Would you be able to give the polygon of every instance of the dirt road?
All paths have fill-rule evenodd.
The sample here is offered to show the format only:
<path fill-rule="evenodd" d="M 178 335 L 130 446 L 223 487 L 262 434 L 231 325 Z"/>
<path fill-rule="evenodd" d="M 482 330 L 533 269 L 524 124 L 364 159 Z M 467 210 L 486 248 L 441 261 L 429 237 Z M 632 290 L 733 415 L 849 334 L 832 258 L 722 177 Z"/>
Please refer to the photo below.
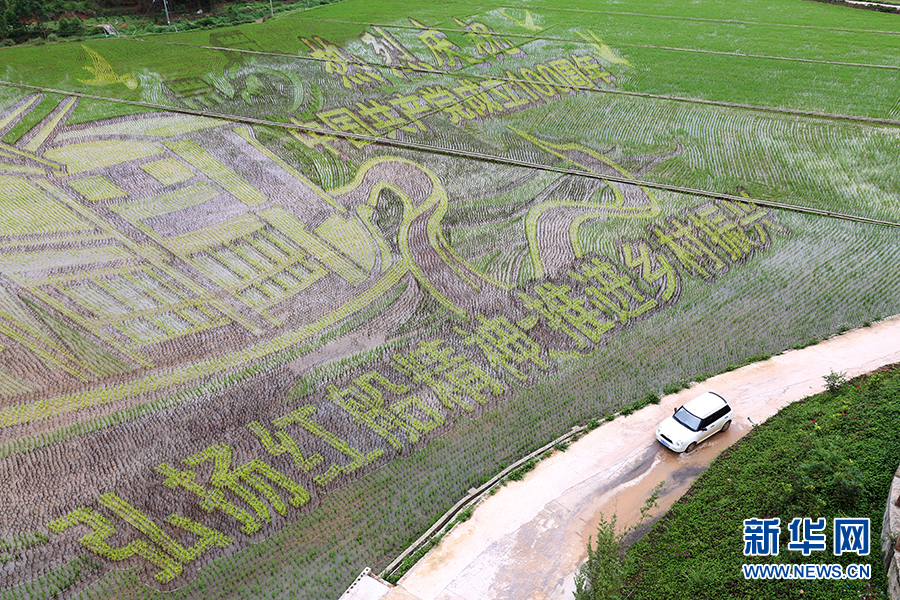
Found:
<path fill-rule="evenodd" d="M 543 462 L 522 481 L 511 483 L 478 505 L 471 519 L 458 525 L 392 589 L 371 580 L 344 598 L 372 600 L 552 600 L 572 598 L 573 574 L 586 558 L 587 537 L 595 533 L 600 514 L 617 513 L 620 526 L 636 522 L 644 500 L 659 481 L 668 482 L 654 514 L 665 511 L 720 452 L 785 405 L 823 390 L 823 377 L 833 369 L 854 376 L 900 360 L 900 315 L 866 328 L 854 330 L 811 347 L 793 351 L 712 378 L 632 414 L 607 423 Z M 736 415 L 730 431 L 714 436 L 689 455 L 677 455 L 662 447 L 653 437 L 656 425 L 682 403 L 707 390 L 714 390 L 730 400 Z"/>

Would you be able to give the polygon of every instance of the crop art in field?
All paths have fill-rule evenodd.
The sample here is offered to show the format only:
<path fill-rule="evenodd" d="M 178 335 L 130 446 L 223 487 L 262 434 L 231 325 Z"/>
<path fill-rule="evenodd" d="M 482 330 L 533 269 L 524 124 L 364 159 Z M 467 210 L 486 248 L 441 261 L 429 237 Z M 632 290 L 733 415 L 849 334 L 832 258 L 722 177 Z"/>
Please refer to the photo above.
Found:
<path fill-rule="evenodd" d="M 165 589 L 179 587 L 210 560 L 242 549 L 308 514 L 327 494 L 446 431 L 462 414 L 476 417 L 564 366 L 565 356 L 586 356 L 652 315 L 673 308 L 688 281 L 707 283 L 753 259 L 790 231 L 770 211 L 747 203 L 715 200 L 673 212 L 645 185 L 505 167 L 489 186 L 452 179 L 453 164 L 476 180 L 477 168 L 410 152 L 392 152 L 352 134 L 411 140 L 439 138 L 448 131 L 480 142 L 475 126 L 496 126 L 503 141 L 545 161 L 595 175 L 633 179 L 684 151 L 675 140 L 670 151 L 631 157 L 501 124 L 504 117 L 616 84 L 611 69 L 631 67 L 591 33 L 580 51 L 541 53 L 477 20 L 457 19 L 461 40 L 412 19 L 404 36 L 373 25 L 344 49 L 313 33 L 301 39 L 312 62 L 294 71 L 222 50 L 224 64 L 208 75 L 165 79 L 162 93 L 185 109 L 268 108 L 287 120 L 335 133 L 287 132 L 193 115 L 158 112 L 74 123 L 80 100 L 22 96 L 0 115 L 3 135 L 49 102 L 48 114 L 15 142 L 0 145 L 0 465 L 15 518 L 2 520 L 0 537 L 40 533 L 19 547 L 0 579 L 4 588 L 28 581 L 62 562 L 77 571 L 83 554 L 107 566 L 137 567 L 143 582 Z M 98 54 L 92 51 L 97 85 L 132 87 Z M 235 32 L 212 35 L 211 43 L 256 50 L 255 41 Z M 516 255 L 502 270 L 479 263 L 479 257 L 510 251 Z M 611 232 L 599 245 L 585 229 L 596 223 L 610 224 Z M 447 77 L 470 66 L 488 74 L 473 79 Z M 485 234 L 506 227 L 510 239 Z M 528 11 L 523 28 L 538 27 Z M 502 216 L 479 215 L 484 206 Z"/>
<path fill-rule="evenodd" d="M 3 180 L 7 211 L 18 211 L 3 231 L 4 365 L 31 364 L 19 377 L 6 373 L 7 396 L 44 399 L 9 403 L 1 412 L 5 429 L 48 421 L 91 406 L 129 404 L 158 390 L 261 359 L 323 333 L 369 307 L 401 285 L 411 285 L 455 318 L 432 332 L 406 338 L 401 347 L 351 377 L 327 382 L 292 411 L 256 399 L 267 419 L 246 419 L 242 429 L 208 439 L 205 448 L 183 455 L 155 448 L 158 463 L 142 465 L 158 474 L 74 503 L 70 497 L 38 508 L 40 513 L 63 515 L 35 526 L 53 533 L 48 545 L 77 544 L 109 561 L 144 560 L 157 582 L 172 582 L 205 553 L 232 546 L 270 528 L 277 517 L 288 518 L 340 478 L 413 445 L 444 424 L 450 414 L 504 398 L 513 382 L 527 383 L 553 367 L 550 349 L 589 350 L 631 323 L 676 302 L 684 277 L 710 279 L 768 247 L 773 236 L 788 233 L 768 211 L 733 202 L 707 203 L 680 217 L 662 218 L 652 191 L 624 185 L 610 204 L 536 202 L 521 241 L 529 241 L 534 265 L 552 264 L 554 276 L 512 289 L 478 273 L 457 256 L 443 235 L 441 221 L 450 200 L 441 181 L 425 167 L 402 158 L 380 157 L 364 162 L 351 182 L 333 190 L 321 189 L 257 141 L 250 127 L 192 117 L 151 115 L 74 127 L 58 126 L 75 101 L 64 101 L 31 146 L 9 147 Z M 618 256 L 579 255 L 578 226 L 583 216 L 646 219 L 646 237 L 618 240 Z M 576 145 L 553 145 L 532 137 L 530 142 L 586 167 L 622 169 L 595 151 Z M 402 205 L 397 234 L 387 239 L 373 219 L 383 189 L 390 189 Z M 543 215 L 566 208 L 555 249 L 541 245 Z M 161 497 L 191 514 L 159 513 Z M 187 546 L 166 529 L 187 531 L 198 537 Z M 129 384 L 101 384 L 112 374 L 127 372 Z M 37 99 L 27 98 L 10 110 L 25 112 Z M 60 395 L 67 381 L 82 391 Z"/>

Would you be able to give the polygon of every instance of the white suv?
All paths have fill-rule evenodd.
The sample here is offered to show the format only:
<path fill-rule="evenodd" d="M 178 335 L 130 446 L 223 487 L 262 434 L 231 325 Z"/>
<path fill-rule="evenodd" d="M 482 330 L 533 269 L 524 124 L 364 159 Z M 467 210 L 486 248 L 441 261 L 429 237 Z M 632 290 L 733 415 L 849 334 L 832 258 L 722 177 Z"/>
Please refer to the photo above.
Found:
<path fill-rule="evenodd" d="M 673 416 L 669 417 L 658 426 L 656 432 L 656 439 L 675 452 L 691 452 L 697 444 L 719 431 L 727 431 L 731 424 L 733 412 L 725 399 L 714 392 L 707 392 L 688 402 L 674 412 Z"/>

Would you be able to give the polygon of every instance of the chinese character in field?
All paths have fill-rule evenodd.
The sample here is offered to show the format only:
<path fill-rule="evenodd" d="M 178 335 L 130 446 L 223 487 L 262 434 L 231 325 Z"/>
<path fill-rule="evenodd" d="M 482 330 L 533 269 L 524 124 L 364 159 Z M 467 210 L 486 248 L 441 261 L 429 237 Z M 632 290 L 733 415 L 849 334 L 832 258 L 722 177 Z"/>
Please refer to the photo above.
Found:
<path fill-rule="evenodd" d="M 327 127 L 335 131 L 370 136 L 376 135 L 376 132 L 367 125 L 354 113 L 345 107 L 319 112 L 315 114 Z M 371 141 L 360 139 L 351 139 L 349 143 L 358 148 L 367 145 Z"/>
<path fill-rule="evenodd" d="M 527 377 L 527 369 L 530 364 L 541 369 L 550 368 L 541 357 L 541 347 L 529 337 L 518 323 L 511 323 L 503 316 L 488 319 L 482 315 L 478 315 L 475 331 L 470 333 L 455 327 L 456 332 L 463 336 L 463 345 L 477 345 L 493 368 L 505 371 L 517 379 L 524 381 Z"/>
<path fill-rule="evenodd" d="M 501 37 L 488 26 L 483 23 L 474 21 L 467 24 L 457 18 L 453 18 L 456 23 L 469 31 L 465 35 L 466 39 L 474 43 L 476 50 L 481 56 L 489 57 L 498 56 L 502 61 L 504 54 L 523 57 L 527 54 L 507 39 Z"/>
<path fill-rule="evenodd" d="M 439 338 L 429 342 L 420 342 L 416 349 L 406 354 L 397 354 L 393 356 L 392 366 L 416 383 L 422 383 L 432 390 L 445 407 L 452 408 L 455 404 L 470 411 L 474 408 L 465 398 L 469 398 L 483 404 L 488 401 L 488 394 L 499 395 L 505 391 L 504 386 L 470 361 L 468 357 L 457 353 L 452 347 L 444 345 L 444 340 Z"/>
<path fill-rule="evenodd" d="M 372 128 L 380 132 L 386 132 L 385 135 L 390 138 L 396 138 L 398 129 L 407 123 L 405 119 L 398 114 L 391 106 L 382 103 L 375 100 L 368 100 L 370 101 L 356 103 L 357 109 L 357 114 L 368 122 Z"/>
<path fill-rule="evenodd" d="M 769 519 L 745 519 L 743 532 L 744 546 L 743 555 L 748 556 L 774 556 L 778 555 L 779 548 L 780 518 L 773 518 Z"/>
<path fill-rule="evenodd" d="M 251 534 L 259 530 L 263 523 L 272 522 L 269 506 L 281 515 L 285 515 L 286 505 L 274 486 L 280 487 L 291 494 L 289 502 L 293 507 L 299 507 L 311 498 L 304 487 L 259 459 L 253 459 L 241 465 L 233 465 L 234 448 L 223 444 L 215 444 L 198 453 L 183 459 L 183 463 L 193 467 L 206 463 L 211 463 L 212 471 L 207 486 L 199 484 L 196 471 L 183 471 L 167 463 L 160 464 L 155 470 L 166 477 L 165 485 L 173 489 L 181 487 L 200 498 L 200 507 L 207 511 L 219 510 L 243 523 L 242 531 Z M 225 489 L 251 507 L 254 514 L 225 498 Z"/>
<path fill-rule="evenodd" d="M 577 66 L 565 58 L 548 61 L 548 64 L 574 86 L 585 88 L 593 87 L 593 84 L 586 74 L 579 70 Z"/>
<path fill-rule="evenodd" d="M 700 207 L 689 213 L 689 217 L 696 228 L 701 231 L 712 246 L 724 252 L 732 262 L 742 262 L 751 256 L 759 245 L 759 240 L 751 239 L 743 228 L 739 227 L 738 223 L 722 212 L 720 205 L 712 203 Z"/>
<path fill-rule="evenodd" d="M 577 56 L 572 55 L 572 58 L 579 69 L 592 81 L 602 81 L 608 85 L 615 86 L 615 76 L 605 69 L 594 57 L 589 55 Z"/>
<path fill-rule="evenodd" d="M 468 80 L 463 79 L 459 81 L 459 86 L 452 89 L 455 95 L 463 99 L 463 104 L 474 112 L 477 116 L 481 117 L 502 112 L 503 109 L 480 85 Z"/>
<path fill-rule="evenodd" d="M 336 155 L 340 154 L 338 150 L 333 146 L 339 139 L 335 136 L 308 131 L 290 129 L 289 133 L 295 138 L 309 148 L 314 149 L 318 146 L 322 150 L 326 150 Z M 318 129 L 322 129 L 321 123 L 313 121 L 300 121 L 292 117 L 289 119 L 296 124 L 306 127 Z"/>
<path fill-rule="evenodd" d="M 110 520 L 90 507 L 82 506 L 48 524 L 48 530 L 59 534 L 71 527 L 86 526 L 93 531 L 80 539 L 80 543 L 93 552 L 109 560 L 118 561 L 137 555 L 153 564 L 161 570 L 154 575 L 156 579 L 163 582 L 170 581 L 182 573 L 184 564 L 189 564 L 213 547 L 224 548 L 233 543 L 232 539 L 219 532 L 183 516 L 172 514 L 164 520 L 169 524 L 200 537 L 193 546 L 185 547 L 181 542 L 181 536 L 172 537 L 162 529 L 156 521 L 114 493 L 108 491 L 97 500 L 111 512 L 146 536 L 137 538 L 123 546 L 113 547 L 106 541 L 117 533 L 116 528 Z"/>
<path fill-rule="evenodd" d="M 467 56 L 459 51 L 459 47 L 454 44 L 447 38 L 446 34 L 435 29 L 428 29 L 421 23 L 411 18 L 409 18 L 412 25 L 423 28 L 423 30 L 415 36 L 429 49 L 435 60 L 435 65 L 439 68 L 455 68 L 469 64 L 479 63 L 478 60 Z"/>
<path fill-rule="evenodd" d="M 418 434 L 413 426 L 401 419 L 399 415 L 390 410 L 381 390 L 377 389 L 375 385 L 395 394 L 403 394 L 409 392 L 409 387 L 392 383 L 375 370 L 353 380 L 349 385 L 339 388 L 333 385 L 327 385 L 328 398 L 352 415 L 357 421 L 367 426 L 397 449 L 402 449 L 402 444 L 395 433 L 405 433 L 408 439 L 413 442 L 418 440 Z"/>
<path fill-rule="evenodd" d="M 826 538 L 823 532 L 826 526 L 826 522 L 825 518 L 821 518 L 814 522 L 809 518 L 802 519 L 798 517 L 793 519 L 788 526 L 790 533 L 790 540 L 788 546 L 788 550 L 794 551 L 801 550 L 804 556 L 809 556 L 812 551 L 822 551 L 826 549 Z"/>
<path fill-rule="evenodd" d="M 426 433 L 444 422 L 444 417 L 425 404 L 418 398 L 410 396 L 388 404 L 378 387 L 394 394 L 406 394 L 410 389 L 403 385 L 391 383 L 386 377 L 376 371 L 371 371 L 352 381 L 350 385 L 339 388 L 333 385 L 327 386 L 329 399 L 352 415 L 356 420 L 369 428 L 399 450 L 403 445 L 396 434 L 404 434 L 409 442 L 417 442 L 422 434 Z M 415 408 L 420 416 L 428 417 L 423 421 L 407 409 Z"/>
<path fill-rule="evenodd" d="M 323 61 L 323 71 L 341 79 L 343 86 L 349 89 L 357 89 L 387 83 L 384 78 L 375 68 L 362 64 L 361 60 L 337 46 L 318 36 L 307 38 L 301 37 L 297 38 L 308 47 L 310 57 Z"/>
<path fill-rule="evenodd" d="M 462 103 L 458 97 L 451 91 L 442 86 L 434 86 L 420 88 L 420 95 L 423 100 L 433 107 L 449 115 L 454 124 L 460 124 L 465 121 L 475 118 L 476 114 Z"/>
<path fill-rule="evenodd" d="M 371 46 L 372 50 L 382 61 L 385 65 L 391 67 L 391 72 L 396 78 L 406 80 L 412 76 L 421 76 L 423 71 L 435 71 L 434 67 L 419 59 L 391 34 L 381 27 L 373 26 L 371 32 L 367 31 L 359 39 L 365 43 Z"/>
<path fill-rule="evenodd" d="M 277 429 L 274 434 L 258 422 L 249 423 L 249 428 L 270 454 L 277 456 L 287 453 L 293 457 L 295 466 L 305 471 L 323 462 L 322 454 L 305 452 L 287 433 L 287 428 L 293 425 L 297 425 L 351 460 L 343 464 L 331 463 L 327 470 L 313 478 L 320 485 L 326 485 L 343 473 L 350 473 L 374 461 L 383 454 L 383 450 L 379 448 L 366 453 L 352 446 L 345 440 L 323 426 L 314 419 L 318 407 L 306 405 L 272 421 Z"/>
<path fill-rule="evenodd" d="M 226 101 L 228 98 L 224 95 L 214 86 L 198 77 L 189 77 L 166 82 L 166 86 L 173 95 L 187 107 L 197 109 L 201 109 L 214 107 Z"/>
<path fill-rule="evenodd" d="M 690 273 L 705 279 L 710 279 L 714 277 L 716 271 L 724 269 L 726 265 L 698 236 L 693 228 L 676 217 L 668 217 L 670 227 L 666 230 L 656 226 L 649 228 L 659 244 L 671 251 L 676 261 Z"/>
<path fill-rule="evenodd" d="M 538 102 L 543 100 L 541 95 L 542 91 L 538 88 L 537 92 L 532 88 L 532 84 L 523 81 L 523 74 L 507 70 L 504 73 L 505 78 L 510 82 L 507 89 L 513 92 L 513 95 L 521 100 L 526 99 L 530 103 Z M 550 95 L 555 95 L 555 90 Z"/>
<path fill-rule="evenodd" d="M 421 123 L 420 119 L 427 115 L 431 108 L 428 102 L 416 95 L 405 95 L 398 92 L 393 95 L 389 100 L 389 104 L 402 114 L 405 119 L 405 124 L 400 128 L 411 133 L 423 132 L 427 131 L 425 125 Z"/>
<path fill-rule="evenodd" d="M 585 338 L 595 343 L 600 343 L 602 335 L 614 327 L 615 323 L 609 320 L 604 312 L 595 308 L 582 297 L 572 297 L 570 286 L 554 284 L 547 282 L 534 287 L 534 297 L 523 293 L 519 294 L 528 309 L 539 313 L 546 321 L 548 326 L 567 335 L 576 341 L 581 348 L 586 346 Z"/>
<path fill-rule="evenodd" d="M 779 223 L 769 210 L 764 207 L 748 203 L 723 200 L 721 204 L 726 213 L 729 213 L 732 219 L 752 239 L 757 247 L 763 248 L 768 247 L 771 241 L 771 234 L 776 233 L 788 236 L 791 235 L 789 228 Z M 738 192 L 741 196 L 749 197 L 743 188 L 738 188 Z"/>
<path fill-rule="evenodd" d="M 677 271 L 671 264 L 668 258 L 663 254 L 652 250 L 645 242 L 624 240 L 620 245 L 621 255 L 626 266 L 633 269 L 640 269 L 640 277 L 646 283 L 659 289 L 657 293 L 658 298 L 661 303 L 669 303 L 677 301 L 681 287 L 681 279 Z"/>
<path fill-rule="evenodd" d="M 615 267 L 609 263 L 594 257 L 590 262 L 582 264 L 574 270 L 569 272 L 569 276 L 578 281 L 585 283 L 595 283 L 584 291 L 589 297 L 593 305 L 619 321 L 623 325 L 627 323 L 629 319 L 639 316 L 655 308 L 658 303 L 654 298 L 645 297 L 635 286 L 630 276 L 619 274 Z"/>
<path fill-rule="evenodd" d="M 580 32 L 575 32 L 581 37 L 594 49 L 594 54 L 604 61 L 607 64 L 621 64 L 630 67 L 632 66 L 630 62 L 620 57 L 592 31 L 588 31 L 587 34 Z"/>
<path fill-rule="evenodd" d="M 857 554 L 859 556 L 867 556 L 870 551 L 870 518 L 835 518 L 833 522 L 833 552 L 835 556 L 839 556 L 844 552 Z"/>
<path fill-rule="evenodd" d="M 531 100 L 517 92 L 515 90 L 511 83 L 506 81 L 492 79 L 487 81 L 482 85 L 493 95 L 497 97 L 499 102 L 504 109 L 511 109 L 531 104 Z"/>

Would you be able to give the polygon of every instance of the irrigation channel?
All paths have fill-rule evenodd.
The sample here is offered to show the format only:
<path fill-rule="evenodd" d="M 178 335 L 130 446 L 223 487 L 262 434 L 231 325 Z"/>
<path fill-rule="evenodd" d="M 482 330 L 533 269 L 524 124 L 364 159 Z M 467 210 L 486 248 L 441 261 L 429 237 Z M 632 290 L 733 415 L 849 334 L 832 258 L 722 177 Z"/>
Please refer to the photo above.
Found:
<path fill-rule="evenodd" d="M 587 557 L 588 537 L 594 534 L 601 515 L 616 515 L 621 529 L 637 523 L 644 501 L 659 482 L 667 481 L 652 515 L 662 516 L 721 452 L 784 406 L 825 389 L 823 376 L 835 369 L 853 377 L 900 361 L 900 314 L 868 327 L 853 330 L 806 348 L 785 353 L 708 379 L 626 417 L 619 417 L 579 439 L 564 452 L 554 452 L 521 481 L 511 482 L 494 494 L 480 497 L 470 520 L 459 523 L 393 587 L 365 571 L 339 600 L 559 600 L 572 598 L 574 574 Z M 676 455 L 660 445 L 653 436 L 656 425 L 682 403 L 710 389 L 728 398 L 736 416 L 728 432 L 715 435 L 690 454 Z"/>

